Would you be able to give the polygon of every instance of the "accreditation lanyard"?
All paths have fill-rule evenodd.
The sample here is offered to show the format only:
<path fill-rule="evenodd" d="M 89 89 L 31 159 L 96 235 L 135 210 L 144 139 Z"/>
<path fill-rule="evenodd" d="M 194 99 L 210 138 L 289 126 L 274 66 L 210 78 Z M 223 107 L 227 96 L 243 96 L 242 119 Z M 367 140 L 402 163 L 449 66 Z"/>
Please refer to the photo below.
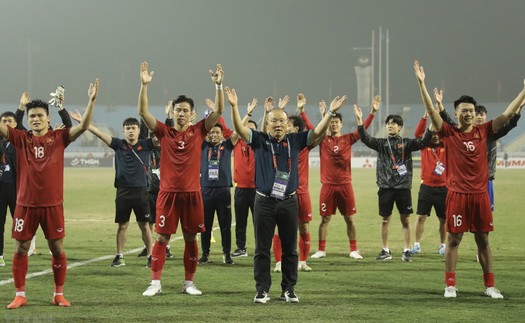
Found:
<path fill-rule="evenodd" d="M 212 159 L 213 152 L 212 154 L 213 147 L 208 148 L 208 180 L 212 180 L 214 181 L 219 180 L 219 174 L 220 158 L 222 145 L 222 141 L 218 146 L 217 155 L 216 159 Z"/>
<path fill-rule="evenodd" d="M 435 174 L 441 177 L 445 170 L 445 165 L 440 160 L 440 159 L 436 153 L 434 148 L 431 148 L 432 152 L 436 159 L 436 166 L 433 172 Z"/>
<path fill-rule="evenodd" d="M 288 171 L 286 172 L 278 170 L 277 161 L 277 157 L 275 153 L 275 150 L 271 141 L 270 144 L 274 169 L 276 173 L 272 189 L 270 196 L 280 200 L 285 200 L 285 195 L 286 189 L 288 184 L 291 171 L 291 146 L 289 142 L 288 137 L 286 140 L 288 151 Z"/>
<path fill-rule="evenodd" d="M 390 155 L 392 162 L 392 169 L 396 170 L 400 176 L 405 176 L 408 172 L 406 166 L 404 163 L 405 158 L 404 143 L 402 138 L 401 140 L 402 156 L 400 161 L 396 162 L 390 142 L 388 136 L 387 138 L 388 146 L 390 151 Z"/>
<path fill-rule="evenodd" d="M 7 148 L 9 147 L 10 143 L 11 142 L 7 142 L 5 145 L 4 149 L 2 151 L 0 167 L 0 177 L 2 177 L 3 173 L 6 172 L 10 171 L 10 166 L 6 161 L 6 157 L 5 159 Z"/>

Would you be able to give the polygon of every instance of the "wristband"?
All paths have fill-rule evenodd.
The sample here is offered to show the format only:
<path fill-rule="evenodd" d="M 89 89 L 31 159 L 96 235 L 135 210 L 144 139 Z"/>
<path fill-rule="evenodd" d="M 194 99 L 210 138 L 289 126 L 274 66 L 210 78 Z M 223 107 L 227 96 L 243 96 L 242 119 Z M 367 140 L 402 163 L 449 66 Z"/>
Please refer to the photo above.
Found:
<path fill-rule="evenodd" d="M 222 84 L 215 84 L 216 89 L 218 90 L 222 90 L 223 88 Z"/>
<path fill-rule="evenodd" d="M 331 117 L 335 117 L 336 115 L 336 113 L 331 111 L 332 110 L 327 110 L 327 114 L 331 116 Z"/>

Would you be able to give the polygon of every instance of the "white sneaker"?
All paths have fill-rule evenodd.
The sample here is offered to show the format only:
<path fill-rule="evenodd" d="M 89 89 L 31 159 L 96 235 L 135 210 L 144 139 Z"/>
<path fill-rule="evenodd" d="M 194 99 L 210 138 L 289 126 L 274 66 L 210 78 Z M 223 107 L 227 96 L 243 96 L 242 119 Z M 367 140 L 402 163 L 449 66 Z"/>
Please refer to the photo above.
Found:
<path fill-rule="evenodd" d="M 447 298 L 456 298 L 457 296 L 457 291 L 458 291 L 456 287 L 454 286 L 448 286 L 445 288 L 444 297 Z"/>
<path fill-rule="evenodd" d="M 306 261 L 299 261 L 298 265 L 298 269 L 299 271 L 310 272 L 312 271 L 312 268 L 307 265 Z"/>
<path fill-rule="evenodd" d="M 502 294 L 501 294 L 499 290 L 494 287 L 487 287 L 484 294 L 494 299 L 502 299 L 504 298 Z"/>
<path fill-rule="evenodd" d="M 193 282 L 189 283 L 184 283 L 183 286 L 182 291 L 187 294 L 194 296 L 198 296 L 203 294 L 202 293 L 200 290 L 199 291 Z"/>
<path fill-rule="evenodd" d="M 321 258 L 326 257 L 326 252 L 324 251 L 319 250 L 315 252 L 311 257 L 313 259 L 317 259 Z"/>
<path fill-rule="evenodd" d="M 281 262 L 277 262 L 273 271 L 276 273 L 281 273 Z"/>
<path fill-rule="evenodd" d="M 364 258 L 360 255 L 359 251 L 351 251 L 349 255 L 350 258 L 355 259 L 362 259 Z"/>
<path fill-rule="evenodd" d="M 150 286 L 143 292 L 143 296 L 151 297 L 162 292 L 161 285 L 159 284 L 150 284 Z"/>

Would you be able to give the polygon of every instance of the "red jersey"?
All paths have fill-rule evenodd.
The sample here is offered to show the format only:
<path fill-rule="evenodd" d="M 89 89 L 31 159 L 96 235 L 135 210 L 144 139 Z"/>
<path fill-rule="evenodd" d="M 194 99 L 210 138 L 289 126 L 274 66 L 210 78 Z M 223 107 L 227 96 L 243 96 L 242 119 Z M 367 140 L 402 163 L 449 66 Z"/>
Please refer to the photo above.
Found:
<path fill-rule="evenodd" d="M 446 150 L 442 144 L 436 147 L 426 147 L 421 150 L 421 183 L 428 186 L 435 187 L 446 186 L 446 165 L 444 165 L 445 169 L 441 175 L 439 175 L 435 172 L 437 164 L 440 163 L 444 164 L 446 160 Z M 416 128 L 415 133 L 415 138 L 422 138 L 426 129 L 426 118 L 422 118 Z"/>
<path fill-rule="evenodd" d="M 193 192 L 201 190 L 200 181 L 201 146 L 208 132 L 205 127 L 205 121 L 204 119 L 194 125 L 190 125 L 186 131 L 178 131 L 157 120 L 155 133 L 160 142 L 161 148 L 161 165 L 163 165 L 160 182 L 160 190 L 167 192 Z"/>
<path fill-rule="evenodd" d="M 456 128 L 444 122 L 439 133 L 444 143 L 446 151 L 447 182 L 447 190 L 462 193 L 481 193 L 487 190 L 488 175 L 487 144 L 488 138 L 494 134 L 492 130 L 492 120 L 482 125 L 473 127 L 472 131 L 468 133 L 461 132 Z"/>
<path fill-rule="evenodd" d="M 309 151 L 314 148 L 309 146 L 302 150 L 299 154 L 298 161 L 298 169 L 299 185 L 297 191 L 298 194 L 308 193 L 309 183 Z M 306 113 L 302 111 L 299 116 L 305 123 L 307 130 L 311 130 L 315 128 L 310 121 Z"/>
<path fill-rule="evenodd" d="M 347 184 L 351 183 L 351 146 L 360 139 L 357 129 L 356 131 L 350 134 L 346 134 L 338 137 L 334 136 L 327 136 L 319 146 L 320 156 L 321 182 L 324 184 L 334 185 Z M 374 114 L 369 114 L 364 123 L 364 127 L 367 129 L 370 125 L 374 117 Z"/>
<path fill-rule="evenodd" d="M 17 201 L 17 205 L 28 207 L 49 207 L 59 205 L 63 203 L 63 180 L 64 158 L 64 150 L 70 144 L 69 133 L 69 129 L 50 130 L 43 136 L 34 136 L 31 131 L 23 131 L 7 127 L 9 131 L 9 140 L 16 149 L 17 157 L 17 186 L 18 190 Z"/>
<path fill-rule="evenodd" d="M 255 155 L 253 151 L 250 146 L 245 143 L 243 139 L 239 139 L 236 144 L 233 151 L 234 161 L 234 182 L 236 183 L 236 187 L 243 188 L 255 188 Z"/>

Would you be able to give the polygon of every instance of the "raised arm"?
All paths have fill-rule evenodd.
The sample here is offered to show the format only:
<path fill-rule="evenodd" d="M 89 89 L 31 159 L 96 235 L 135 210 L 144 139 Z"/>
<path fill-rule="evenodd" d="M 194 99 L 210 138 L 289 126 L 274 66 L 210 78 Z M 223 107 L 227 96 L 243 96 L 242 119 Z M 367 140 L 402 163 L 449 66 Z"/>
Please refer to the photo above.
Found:
<path fill-rule="evenodd" d="M 306 99 L 303 93 L 299 93 L 297 96 L 297 106 L 299 113 L 300 118 L 304 121 L 307 129 L 311 130 L 315 128 L 313 124 L 311 122 L 308 116 L 305 111 Z"/>
<path fill-rule="evenodd" d="M 263 133 L 267 133 L 267 128 L 266 130 L 267 124 L 266 126 L 267 116 L 270 111 L 274 109 L 274 101 L 272 97 L 269 97 L 265 99 L 264 106 L 263 117 L 261 126 L 261 130 Z"/>
<path fill-rule="evenodd" d="M 436 104 L 439 114 L 443 121 L 450 125 L 454 127 L 458 125 L 457 124 L 451 117 L 445 109 L 442 102 L 443 96 L 443 91 L 436 88 L 434 88 L 434 96 L 437 104 Z"/>
<path fill-rule="evenodd" d="M 102 131 L 93 125 L 91 124 L 88 129 L 88 130 L 100 139 L 107 145 L 109 146 L 111 144 L 112 138 L 110 135 Z M 81 113 L 77 109 L 76 112 L 69 112 L 71 119 L 81 123 L 82 117 Z"/>
<path fill-rule="evenodd" d="M 493 120 L 492 127 L 493 132 L 496 133 L 502 128 L 517 111 L 522 105 L 522 103 L 525 99 L 525 78 L 524 81 L 524 86 L 520 92 L 517 96 L 509 105 L 505 111 L 499 116 Z"/>
<path fill-rule="evenodd" d="M 253 98 L 251 102 L 247 104 L 247 113 L 243 119 L 242 120 L 243 125 L 247 127 L 249 121 L 256 106 L 257 106 L 257 102 L 258 102 L 256 98 Z M 233 145 L 235 146 L 240 137 L 238 133 L 234 131 L 230 137 L 230 141 L 231 140 Z"/>
<path fill-rule="evenodd" d="M 342 106 L 348 97 L 346 95 L 340 98 L 338 95 L 330 104 L 330 108 L 323 118 L 321 120 L 314 130 L 310 130 L 310 133 L 308 137 L 308 145 L 310 145 L 316 141 L 319 137 L 323 136 L 327 129 L 328 129 L 331 117 L 335 115 L 335 114 Z"/>
<path fill-rule="evenodd" d="M 234 126 L 234 128 L 237 133 L 245 142 L 250 143 L 251 129 L 242 123 L 238 109 L 238 100 L 237 95 L 235 89 L 231 89 L 227 86 L 225 89 L 226 96 L 228 101 L 231 106 L 232 110 L 232 119 Z"/>
<path fill-rule="evenodd" d="M 358 133 L 361 140 L 368 147 L 377 151 L 379 146 L 378 141 L 377 139 L 372 137 L 367 133 L 366 129 L 363 124 L 362 115 L 362 109 L 356 104 L 354 104 L 354 113 L 356 117 L 356 123 L 358 127 Z"/>
<path fill-rule="evenodd" d="M 99 79 L 97 78 L 94 84 L 92 82 L 89 86 L 88 93 L 89 99 L 87 107 L 85 112 L 79 124 L 69 128 L 69 137 L 70 141 L 74 141 L 84 132 L 88 129 L 91 123 L 93 111 L 95 105 L 96 97 L 98 93 L 99 85 Z"/>
<path fill-rule="evenodd" d="M 425 73 L 423 68 L 420 64 L 416 59 L 414 62 L 414 70 L 418 83 L 423 103 L 425 107 L 427 113 L 432 123 L 433 128 L 438 132 L 441 128 L 443 121 L 439 114 L 433 107 L 432 100 L 428 91 L 425 84 Z"/>
<path fill-rule="evenodd" d="M 216 88 L 215 103 L 214 108 L 205 121 L 205 126 L 208 131 L 212 129 L 212 128 L 217 122 L 224 111 L 224 95 L 223 90 L 222 83 L 224 76 L 224 72 L 223 72 L 221 64 L 217 64 L 217 68 L 215 72 L 209 70 L 212 80 L 215 84 Z"/>
<path fill-rule="evenodd" d="M 154 132 L 156 128 L 156 118 L 149 112 L 148 101 L 148 96 L 147 92 L 148 86 L 151 81 L 155 71 L 148 72 L 148 63 L 144 61 L 141 63 L 140 70 L 140 75 L 141 85 L 139 93 L 138 104 L 138 112 L 144 122 L 150 131 Z"/>

